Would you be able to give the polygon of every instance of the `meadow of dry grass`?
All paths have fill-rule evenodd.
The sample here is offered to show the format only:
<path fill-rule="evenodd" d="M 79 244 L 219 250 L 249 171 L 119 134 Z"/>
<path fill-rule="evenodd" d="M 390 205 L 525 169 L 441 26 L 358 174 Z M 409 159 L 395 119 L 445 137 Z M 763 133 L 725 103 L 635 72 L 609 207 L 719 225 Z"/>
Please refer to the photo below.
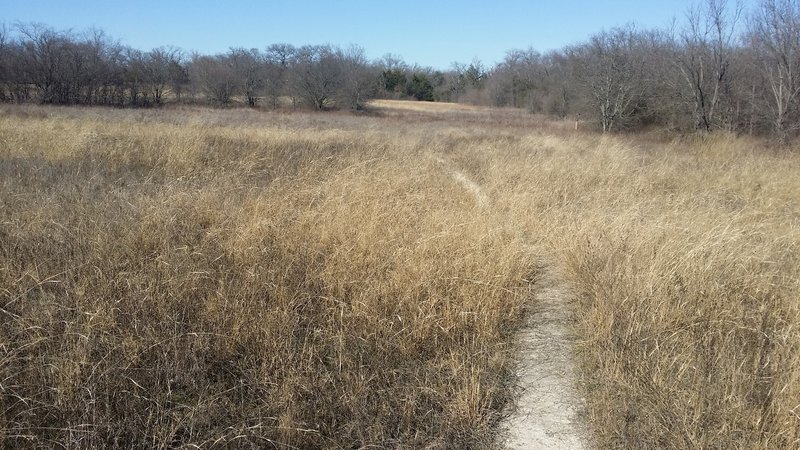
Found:
<path fill-rule="evenodd" d="M 795 152 L 770 150 L 766 143 L 726 135 L 658 142 L 651 139 L 574 134 L 566 127 L 508 112 L 397 114 L 366 116 L 195 109 L 147 111 L 5 107 L 0 117 L 0 437 L 8 446 L 92 448 L 106 447 L 483 448 L 496 446 L 496 425 L 513 402 L 514 334 L 532 300 L 531 286 L 545 264 L 554 264 L 578 294 L 566 301 L 580 340 L 576 350 L 594 443 L 601 447 L 796 447 L 800 441 L 800 247 L 800 158 Z M 455 173 L 479 187 L 483 201 Z"/>

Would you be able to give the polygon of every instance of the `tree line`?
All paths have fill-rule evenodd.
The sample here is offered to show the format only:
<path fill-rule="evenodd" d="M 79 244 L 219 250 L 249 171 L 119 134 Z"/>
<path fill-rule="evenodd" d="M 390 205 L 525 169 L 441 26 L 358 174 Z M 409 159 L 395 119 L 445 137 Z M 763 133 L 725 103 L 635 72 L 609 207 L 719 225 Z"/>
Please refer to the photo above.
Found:
<path fill-rule="evenodd" d="M 675 130 L 726 130 L 742 133 L 772 134 L 783 140 L 800 131 L 800 0 L 761 0 L 752 11 L 728 0 L 704 0 L 688 12 L 684 21 L 664 29 L 640 29 L 631 25 L 598 32 L 585 41 L 543 54 L 533 49 L 509 51 L 501 62 L 487 69 L 479 60 L 468 64 L 454 63 L 449 70 L 436 70 L 407 64 L 392 54 L 371 62 L 361 47 L 270 45 L 262 49 L 231 48 L 228 52 L 212 55 L 190 53 L 170 46 L 144 51 L 120 44 L 98 29 L 84 32 L 59 31 L 38 23 L 0 27 L 0 102 L 128 106 L 158 106 L 168 102 L 200 102 L 223 106 L 240 103 L 252 106 L 275 107 L 286 101 L 316 109 L 343 108 L 360 109 L 368 99 L 379 97 L 431 101 L 453 101 L 521 108 L 561 117 L 579 117 L 607 132 L 652 126 Z"/>
<path fill-rule="evenodd" d="M 604 131 L 655 126 L 676 130 L 727 130 L 740 133 L 770 133 L 781 139 L 797 134 L 800 124 L 800 0 L 761 0 L 753 10 L 745 10 L 742 5 L 724 0 L 706 0 L 687 12 L 685 21 L 665 29 L 639 29 L 631 25 L 595 33 L 587 41 L 543 54 L 531 49 L 510 51 L 469 94 L 480 102 L 498 106 L 524 107 L 533 112 L 551 114 L 563 117 L 578 116 L 591 121 Z"/>
<path fill-rule="evenodd" d="M 21 103 L 30 102 L 67 105 L 158 106 L 168 101 L 204 102 L 225 107 L 239 101 L 254 107 L 261 103 L 274 105 L 282 95 L 317 109 L 324 109 L 332 106 L 357 108 L 367 99 L 375 95 L 376 68 L 367 61 L 363 49 L 355 47 L 344 49 L 329 45 L 295 47 L 288 44 L 274 44 L 263 49 L 231 48 L 228 52 L 214 55 L 189 54 L 178 48 L 169 46 L 143 51 L 120 44 L 99 30 L 77 33 L 56 30 L 43 24 L 22 24 L 12 27 L 0 27 L 0 101 Z"/>
<path fill-rule="evenodd" d="M 376 61 L 369 61 L 363 49 L 357 46 L 308 45 L 297 47 L 286 43 L 271 44 L 262 49 L 231 48 L 228 52 L 211 55 L 187 52 L 177 47 L 166 46 L 144 51 L 120 44 L 99 29 L 77 32 L 56 30 L 42 23 L 0 26 L 0 102 L 36 102 L 45 104 L 131 106 L 138 107 L 159 106 L 169 102 L 196 102 L 224 106 L 240 103 L 250 106 L 277 107 L 282 100 L 320 110 L 334 108 L 360 109 L 368 99 L 379 97 L 411 99 L 426 101 L 454 101 L 463 90 L 464 77 L 456 71 L 440 71 L 407 64 L 398 57 L 387 55 Z M 483 71 L 470 66 L 471 76 L 483 76 Z"/>

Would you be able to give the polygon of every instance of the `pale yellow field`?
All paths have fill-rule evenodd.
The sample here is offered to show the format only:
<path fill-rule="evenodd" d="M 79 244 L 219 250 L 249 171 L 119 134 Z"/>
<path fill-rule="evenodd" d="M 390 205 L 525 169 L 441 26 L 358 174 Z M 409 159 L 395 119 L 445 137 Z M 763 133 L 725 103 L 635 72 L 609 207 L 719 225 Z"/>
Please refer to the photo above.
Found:
<path fill-rule="evenodd" d="M 534 304 L 531 285 L 546 264 L 554 264 L 578 293 L 566 301 L 580 340 L 575 350 L 595 445 L 604 448 L 792 448 L 800 443 L 800 202 L 800 158 L 796 152 L 772 150 L 766 142 L 720 135 L 661 142 L 572 132 L 568 126 L 514 112 L 471 109 L 404 114 L 420 105 L 382 101 L 385 115 L 312 114 L 190 108 L 152 111 L 2 107 L 0 115 L 0 438 L 11 447 L 120 447 L 494 448 L 497 424 L 512 406 L 514 334 Z"/>
<path fill-rule="evenodd" d="M 368 105 L 375 108 L 394 110 L 402 110 L 428 112 L 437 113 L 460 112 L 483 112 L 490 111 L 494 108 L 464 104 L 445 102 L 404 101 L 400 100 L 376 99 L 369 102 Z"/>

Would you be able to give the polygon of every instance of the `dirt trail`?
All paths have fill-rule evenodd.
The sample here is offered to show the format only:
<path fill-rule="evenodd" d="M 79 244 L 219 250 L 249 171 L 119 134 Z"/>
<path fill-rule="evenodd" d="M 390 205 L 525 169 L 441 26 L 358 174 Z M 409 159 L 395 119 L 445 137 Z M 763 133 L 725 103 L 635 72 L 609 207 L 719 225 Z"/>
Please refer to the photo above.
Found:
<path fill-rule="evenodd" d="M 548 263 L 543 269 L 533 288 L 534 298 L 529 312 L 526 326 L 520 331 L 518 337 L 519 349 L 517 371 L 519 378 L 519 393 L 515 410 L 501 426 L 502 437 L 501 444 L 508 449 L 589 449 L 588 433 L 581 415 L 585 408 L 584 401 L 577 391 L 576 372 L 571 353 L 573 337 L 569 330 L 568 314 L 565 302 L 572 294 L 555 267 L 556 263 Z M 440 157 L 435 157 L 436 161 L 473 196 L 478 205 L 484 208 L 489 206 L 489 198 L 478 184 Z"/>
<path fill-rule="evenodd" d="M 467 191 L 471 193 L 478 205 L 482 207 L 488 206 L 489 200 L 488 196 L 484 192 L 480 185 L 472 180 L 464 173 L 454 168 L 446 161 L 440 157 L 435 157 L 435 160 L 442 165 L 452 178 L 459 182 Z"/>
<path fill-rule="evenodd" d="M 505 424 L 505 447 L 511 449 L 589 449 L 586 429 L 581 414 L 585 408 L 584 403 L 576 388 L 576 372 L 571 353 L 573 338 L 569 330 L 568 315 L 564 302 L 571 294 L 552 264 L 544 269 L 534 286 L 534 302 L 528 316 L 528 322 L 518 335 L 520 350 L 517 370 L 521 393 L 518 399 L 517 408 Z"/>

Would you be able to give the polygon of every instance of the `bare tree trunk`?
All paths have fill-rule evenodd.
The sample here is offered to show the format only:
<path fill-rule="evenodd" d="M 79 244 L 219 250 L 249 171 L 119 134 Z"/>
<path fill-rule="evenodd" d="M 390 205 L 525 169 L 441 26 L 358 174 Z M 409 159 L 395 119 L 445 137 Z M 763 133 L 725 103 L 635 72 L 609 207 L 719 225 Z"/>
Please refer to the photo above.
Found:
<path fill-rule="evenodd" d="M 756 16 L 752 22 L 750 31 L 754 46 L 762 60 L 763 70 L 772 94 L 773 125 L 775 134 L 779 141 L 784 142 L 789 136 L 788 122 L 798 111 L 798 93 L 800 93 L 800 83 L 797 72 L 800 67 L 800 4 L 795 0 L 762 0 Z"/>

